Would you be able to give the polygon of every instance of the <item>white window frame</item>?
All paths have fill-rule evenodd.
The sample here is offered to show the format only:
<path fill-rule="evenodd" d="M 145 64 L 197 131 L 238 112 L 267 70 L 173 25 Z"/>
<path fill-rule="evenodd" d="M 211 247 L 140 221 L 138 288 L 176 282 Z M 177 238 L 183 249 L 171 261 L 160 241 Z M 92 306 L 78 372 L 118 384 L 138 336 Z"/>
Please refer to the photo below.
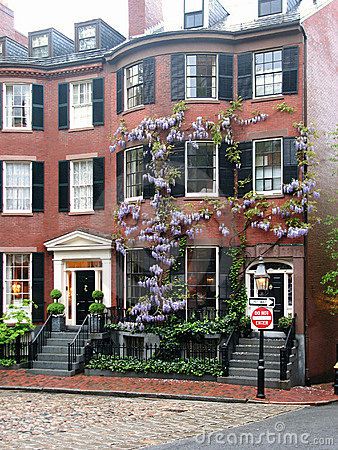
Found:
<path fill-rule="evenodd" d="M 39 58 L 41 58 L 48 57 L 50 52 L 50 37 L 49 33 L 40 33 L 42 34 L 32 36 L 31 39 L 31 45 L 32 57 Z M 41 45 L 33 45 L 34 39 L 39 39 L 43 36 L 46 36 L 47 38 L 47 44 Z M 40 49 L 42 48 L 46 48 L 47 50 L 47 54 L 42 56 L 35 56 L 33 55 L 34 51 L 34 49 Z"/>
<path fill-rule="evenodd" d="M 33 188 L 32 183 L 32 162 L 24 161 L 4 161 L 3 164 L 3 168 L 1 176 L 2 176 L 3 184 L 3 213 L 18 214 L 27 214 L 32 213 L 32 192 Z M 7 164 L 25 164 L 29 165 L 30 171 L 30 208 L 28 209 L 20 210 L 8 209 L 7 205 L 7 201 L 6 188 L 7 190 L 6 180 Z"/>
<path fill-rule="evenodd" d="M 79 163 L 87 161 L 87 162 L 91 161 L 93 166 L 93 161 L 92 157 L 87 159 L 73 160 L 70 161 L 70 212 L 75 213 L 81 213 L 94 212 L 93 201 L 91 208 L 85 209 L 75 209 L 74 206 L 74 163 Z M 93 190 L 94 182 L 93 177 L 92 179 L 92 188 Z"/>
<path fill-rule="evenodd" d="M 143 60 L 134 63 L 125 68 L 124 71 L 124 110 L 127 111 L 132 110 L 136 108 L 142 108 L 144 105 L 143 100 L 141 104 L 128 108 L 128 97 L 127 78 L 127 70 L 137 65 L 138 65 L 142 64 L 142 68 L 143 68 Z M 144 79 L 143 77 L 142 87 L 143 85 L 142 89 L 144 90 Z M 142 101 L 144 98 L 144 91 L 142 91 Z M 144 74 L 142 71 L 142 75 L 144 76 Z"/>
<path fill-rule="evenodd" d="M 192 14 L 201 11 L 200 9 L 195 9 L 187 12 L 186 3 L 187 0 L 184 0 L 183 11 L 183 29 L 188 30 L 200 29 L 205 28 L 208 26 L 209 13 L 208 0 L 202 0 L 202 18 L 203 22 L 201 26 L 193 27 L 187 27 L 186 29 L 186 23 L 185 18 L 187 14 Z"/>
<path fill-rule="evenodd" d="M 274 13 L 266 15 L 259 16 L 259 5 L 257 1 L 257 18 L 260 19 L 269 18 L 273 16 L 284 14 L 287 12 L 287 2 L 286 0 L 282 0 L 282 11 L 279 13 Z"/>
<path fill-rule="evenodd" d="M 142 181 L 142 195 L 133 197 L 127 197 L 127 153 L 134 150 L 141 149 L 143 154 L 143 147 L 141 146 L 134 146 L 136 147 L 132 147 L 125 150 L 124 161 L 124 195 L 125 201 L 130 202 L 135 202 L 143 199 L 143 178 Z M 142 173 L 143 175 L 143 170 Z"/>
<path fill-rule="evenodd" d="M 219 75 L 218 71 L 219 72 L 218 68 L 219 64 L 218 59 L 219 55 L 215 53 L 203 53 L 200 52 L 196 53 L 189 53 L 185 54 L 185 100 L 189 101 L 204 100 L 208 100 L 213 101 L 218 100 L 218 95 Z M 215 93 L 215 97 L 188 97 L 187 94 L 187 76 L 188 78 L 187 71 L 187 57 L 190 56 L 214 56 L 215 58 L 215 67 L 216 73 L 215 77 L 216 81 Z"/>
<path fill-rule="evenodd" d="M 3 311 L 8 313 L 8 307 L 11 303 L 7 304 L 7 282 L 10 282 L 14 280 L 7 280 L 7 265 L 8 255 L 29 255 L 29 277 L 28 281 L 29 285 L 29 300 L 32 300 L 32 274 L 33 276 L 32 269 L 32 253 L 28 253 L 24 252 L 22 253 L 12 252 L 14 253 L 7 252 L 9 253 L 4 253 L 3 262 Z M 17 306 L 21 306 L 23 310 L 25 310 L 30 316 L 32 312 L 32 305 L 25 307 L 19 304 L 12 303 Z"/>
<path fill-rule="evenodd" d="M 74 129 L 93 128 L 93 79 L 88 79 L 86 80 L 81 80 L 74 82 L 70 83 L 69 89 L 70 91 L 70 129 Z M 91 84 L 91 103 L 85 104 L 87 105 L 82 105 L 88 107 L 90 106 L 91 110 L 91 114 L 90 121 L 86 124 L 79 124 L 75 117 L 75 113 L 76 109 L 81 109 L 81 105 L 76 105 L 75 107 L 73 98 L 74 94 L 74 86 L 85 84 L 89 83 Z"/>
<path fill-rule="evenodd" d="M 78 48 L 79 52 L 92 51 L 96 49 L 97 49 L 97 40 L 98 28 L 96 24 L 81 24 L 77 29 Z M 95 32 L 94 36 L 87 36 L 89 37 L 80 38 L 80 30 L 81 28 L 85 28 L 88 27 L 94 28 Z M 80 42 L 89 39 L 93 38 L 94 37 L 95 39 L 95 46 L 90 48 L 82 49 L 80 47 Z"/>
<path fill-rule="evenodd" d="M 32 131 L 32 84 L 30 83 L 23 83 L 19 82 L 21 83 L 3 83 L 3 130 L 18 131 Z M 25 127 L 19 127 L 7 126 L 7 111 L 8 107 L 7 102 L 7 87 L 14 86 L 16 85 L 22 85 L 29 86 L 30 100 L 29 109 L 29 113 L 27 119 L 27 126 Z M 11 114 L 11 118 L 13 117 Z"/>
<path fill-rule="evenodd" d="M 255 140 L 253 142 L 253 172 L 252 177 L 253 175 L 253 191 L 261 195 L 270 196 L 278 195 L 282 195 L 283 193 L 283 138 L 281 137 L 277 137 L 275 138 L 271 138 Z M 256 191 L 256 142 L 277 141 L 275 140 L 279 140 L 281 144 L 281 189 L 277 190 L 261 191 Z"/>
<path fill-rule="evenodd" d="M 191 143 L 188 141 L 185 142 L 185 197 L 195 198 L 214 197 L 219 197 L 219 172 L 218 149 L 218 145 L 213 143 L 213 141 L 202 140 L 192 141 L 194 142 L 203 144 L 205 143 L 210 144 L 214 144 L 215 148 L 216 155 L 215 173 L 216 171 L 215 184 L 215 193 L 187 193 L 188 171 L 188 145 Z"/>
<path fill-rule="evenodd" d="M 282 52 L 282 68 L 281 72 L 282 76 L 282 91 L 283 91 L 283 50 L 280 46 L 280 48 L 265 49 L 263 50 L 254 52 L 252 60 L 253 68 L 252 67 L 253 78 L 253 99 L 262 100 L 266 98 L 274 98 L 283 97 L 283 92 L 276 94 L 269 94 L 260 96 L 256 96 L 256 55 L 259 54 L 280 51 Z"/>

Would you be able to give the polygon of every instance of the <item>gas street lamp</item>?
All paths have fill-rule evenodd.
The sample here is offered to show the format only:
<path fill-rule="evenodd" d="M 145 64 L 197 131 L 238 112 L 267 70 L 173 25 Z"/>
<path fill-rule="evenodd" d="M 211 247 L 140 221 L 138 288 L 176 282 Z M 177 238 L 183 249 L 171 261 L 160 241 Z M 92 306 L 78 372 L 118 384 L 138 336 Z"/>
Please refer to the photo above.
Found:
<path fill-rule="evenodd" d="M 264 295 L 269 288 L 269 282 L 270 278 L 269 274 L 267 274 L 264 262 L 263 257 L 259 257 L 259 263 L 255 272 L 254 276 L 258 293 L 258 296 L 264 296 Z"/>

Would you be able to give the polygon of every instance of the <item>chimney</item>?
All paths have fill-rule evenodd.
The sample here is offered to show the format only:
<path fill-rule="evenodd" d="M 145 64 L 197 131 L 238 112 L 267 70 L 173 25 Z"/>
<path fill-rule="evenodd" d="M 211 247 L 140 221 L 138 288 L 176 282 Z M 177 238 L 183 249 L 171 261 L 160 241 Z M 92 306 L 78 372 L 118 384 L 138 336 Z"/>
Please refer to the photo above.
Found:
<path fill-rule="evenodd" d="M 0 0 L 0 36 L 6 36 L 26 46 L 28 42 L 27 37 L 15 30 L 14 23 L 14 12 L 7 6 L 8 2 L 4 0 Z"/>
<path fill-rule="evenodd" d="M 129 37 L 131 38 L 138 35 L 142 35 L 148 30 L 163 22 L 163 15 L 162 0 L 128 0 L 129 26 Z"/>

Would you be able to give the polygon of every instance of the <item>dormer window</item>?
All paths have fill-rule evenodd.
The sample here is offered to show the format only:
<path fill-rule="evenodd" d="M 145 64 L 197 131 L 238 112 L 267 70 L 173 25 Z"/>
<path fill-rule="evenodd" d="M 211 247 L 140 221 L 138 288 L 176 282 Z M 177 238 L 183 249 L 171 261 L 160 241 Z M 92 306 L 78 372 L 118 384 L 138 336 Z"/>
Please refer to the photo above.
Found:
<path fill-rule="evenodd" d="M 204 0 L 184 0 L 184 29 L 190 29 L 199 27 L 203 27 L 204 21 L 203 19 L 204 15 Z"/>
<path fill-rule="evenodd" d="M 87 50 L 96 49 L 97 47 L 96 30 L 96 26 L 94 23 L 93 25 L 89 25 L 79 26 L 78 31 L 78 33 L 79 51 L 83 51 Z"/>
<path fill-rule="evenodd" d="M 261 17 L 274 14 L 282 13 L 282 11 L 283 3 L 282 5 L 283 0 L 258 0 L 258 16 Z"/>
<path fill-rule="evenodd" d="M 32 50 L 32 57 L 40 58 L 49 56 L 49 44 L 48 33 L 47 33 L 39 35 L 33 36 L 32 37 L 32 42 L 31 40 Z"/>

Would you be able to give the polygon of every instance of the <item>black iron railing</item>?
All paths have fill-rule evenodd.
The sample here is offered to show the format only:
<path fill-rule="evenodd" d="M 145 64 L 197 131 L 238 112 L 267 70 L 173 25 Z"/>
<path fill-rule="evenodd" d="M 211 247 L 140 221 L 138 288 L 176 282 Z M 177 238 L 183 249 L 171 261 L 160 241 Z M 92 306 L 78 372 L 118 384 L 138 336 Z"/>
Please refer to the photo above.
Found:
<path fill-rule="evenodd" d="M 79 355 L 80 355 L 83 348 L 89 339 L 89 333 L 90 331 L 88 321 L 89 323 L 89 315 L 87 315 L 80 327 L 72 342 L 68 344 L 68 369 L 70 372 L 73 368 L 73 366 L 77 361 Z"/>
<path fill-rule="evenodd" d="M 31 333 L 29 332 L 25 334 L 17 336 L 16 339 L 11 342 L 5 343 L 0 345 L 0 359 L 9 359 L 14 360 L 16 364 L 20 364 L 20 363 L 28 361 L 29 350 L 29 346 L 31 341 Z"/>
<path fill-rule="evenodd" d="M 50 314 L 47 319 L 33 340 L 29 343 L 29 354 L 28 358 L 29 362 L 29 367 L 32 367 L 33 363 L 36 359 L 38 354 L 42 351 L 43 346 L 45 346 L 47 342 L 47 339 L 51 337 L 52 329 L 52 317 Z"/>
<path fill-rule="evenodd" d="M 237 346 L 239 342 L 240 333 L 235 329 L 234 329 L 227 338 L 222 341 L 220 345 L 220 353 L 222 364 L 222 365 L 224 372 L 224 376 L 229 376 L 229 365 L 231 357 L 236 348 L 236 344 Z"/>
<path fill-rule="evenodd" d="M 286 338 L 284 346 L 280 349 L 280 381 L 287 380 L 287 371 L 288 365 L 290 361 L 290 357 L 295 338 L 296 330 L 296 314 L 295 316 L 292 320 L 291 326 L 289 327 Z"/>

